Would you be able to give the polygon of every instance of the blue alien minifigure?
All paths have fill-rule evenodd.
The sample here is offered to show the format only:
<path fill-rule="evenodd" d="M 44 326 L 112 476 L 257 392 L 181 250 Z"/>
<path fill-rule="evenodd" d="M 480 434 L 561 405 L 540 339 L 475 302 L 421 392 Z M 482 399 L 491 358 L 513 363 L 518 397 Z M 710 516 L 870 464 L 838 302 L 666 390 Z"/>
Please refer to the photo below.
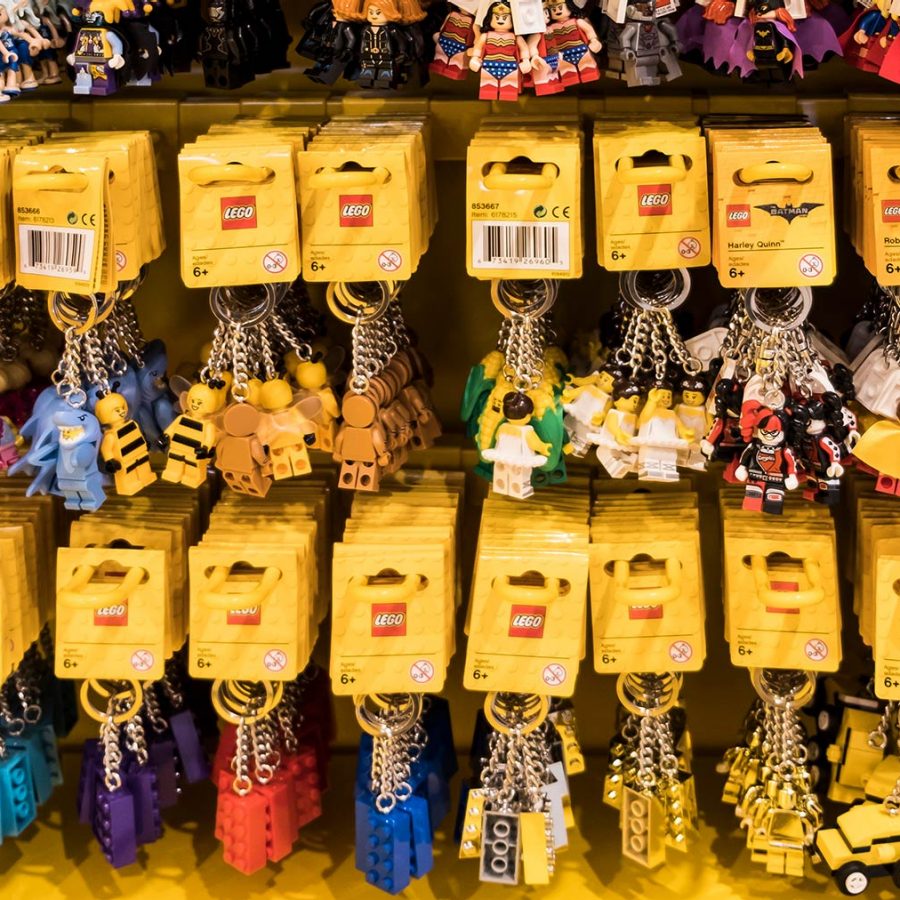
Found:
<path fill-rule="evenodd" d="M 136 418 L 142 432 L 151 448 L 162 446 L 160 439 L 163 433 L 175 419 L 176 415 L 173 396 L 169 390 L 166 378 L 168 360 L 165 344 L 157 339 L 147 343 L 143 351 L 143 365 L 138 369 L 137 376 L 140 388 L 140 405 L 137 409 Z"/>

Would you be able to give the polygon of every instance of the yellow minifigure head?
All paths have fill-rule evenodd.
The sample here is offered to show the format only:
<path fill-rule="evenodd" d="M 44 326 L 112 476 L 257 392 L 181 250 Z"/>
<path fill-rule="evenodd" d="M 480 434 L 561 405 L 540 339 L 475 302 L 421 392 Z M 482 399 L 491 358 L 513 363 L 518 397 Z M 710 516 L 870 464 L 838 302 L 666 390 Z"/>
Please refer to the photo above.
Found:
<path fill-rule="evenodd" d="M 109 425 L 120 424 L 128 419 L 129 412 L 127 402 L 124 396 L 115 392 L 110 392 L 99 399 L 95 405 L 94 414 L 102 425 Z"/>
<path fill-rule="evenodd" d="M 328 376 L 327 370 L 323 362 L 319 361 L 306 361 L 299 364 L 294 370 L 293 375 L 298 385 L 302 388 L 309 390 L 318 390 L 322 388 L 327 384 Z"/>
<path fill-rule="evenodd" d="M 247 388 L 246 401 L 252 405 L 258 405 L 260 402 L 260 393 L 263 386 L 262 380 L 258 378 L 248 378 Z"/>
<path fill-rule="evenodd" d="M 293 397 L 293 391 L 288 381 L 280 377 L 263 382 L 259 391 L 259 402 L 262 407 L 270 411 L 286 409 L 291 404 Z"/>
<path fill-rule="evenodd" d="M 211 415 L 220 409 L 224 404 L 224 394 L 219 390 L 215 389 L 204 383 L 199 383 L 192 386 L 187 392 L 183 405 L 184 412 L 190 416 L 200 416 Z"/>
<path fill-rule="evenodd" d="M 293 350 L 292 350 L 283 355 L 283 362 L 287 372 L 292 377 L 296 377 L 295 373 L 301 364 L 301 361 L 297 353 Z"/>
<path fill-rule="evenodd" d="M 515 425 L 523 425 L 528 424 L 534 412 L 534 405 L 531 399 L 527 394 L 516 391 L 511 391 L 504 396 L 503 400 L 502 409 L 504 417 L 507 421 Z"/>
<path fill-rule="evenodd" d="M 694 377 L 688 377 L 683 380 L 681 385 L 682 393 L 682 401 L 685 405 L 698 408 L 704 405 L 706 401 L 705 383 L 702 379 Z"/>
<path fill-rule="evenodd" d="M 617 410 L 629 413 L 635 413 L 640 405 L 641 401 L 641 390 L 637 385 L 631 382 L 626 382 L 619 385 L 615 396 L 614 405 Z"/>
<path fill-rule="evenodd" d="M 655 402 L 657 407 L 666 409 L 671 408 L 673 401 L 673 396 L 671 388 L 665 384 L 659 384 L 650 390 L 649 395 Z"/>
<path fill-rule="evenodd" d="M 597 380 L 597 386 L 603 391 L 608 394 L 612 394 L 614 390 L 616 379 L 615 373 L 607 369 L 603 369 L 599 373 Z"/>

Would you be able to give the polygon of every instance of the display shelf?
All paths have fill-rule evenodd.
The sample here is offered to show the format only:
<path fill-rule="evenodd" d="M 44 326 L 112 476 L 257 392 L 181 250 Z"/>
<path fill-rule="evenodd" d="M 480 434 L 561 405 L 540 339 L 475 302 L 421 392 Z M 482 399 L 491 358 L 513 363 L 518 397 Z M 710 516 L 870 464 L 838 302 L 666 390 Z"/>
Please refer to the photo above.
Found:
<path fill-rule="evenodd" d="M 370 900 L 387 896 L 365 885 L 362 874 L 354 868 L 352 787 L 355 756 L 346 752 L 333 757 L 330 773 L 331 788 L 324 798 L 324 816 L 304 829 L 292 856 L 249 877 L 237 873 L 221 860 L 221 847 L 212 832 L 215 797 L 211 783 L 188 787 L 179 807 L 164 814 L 165 831 L 161 840 L 140 852 L 138 864 L 118 871 L 109 868 L 87 826 L 79 824 L 74 810 L 80 755 L 67 752 L 64 761 L 66 783 L 56 791 L 37 822 L 19 838 L 0 845 L 0 886 L 4 900 L 68 900 L 85 897 L 214 900 L 267 896 L 297 900 L 328 898 Z M 820 863 L 803 879 L 771 876 L 751 861 L 732 809 L 718 801 L 723 777 L 715 772 L 716 757 L 695 757 L 702 825 L 699 834 L 685 855 L 670 849 L 668 863 L 653 872 L 621 859 L 617 813 L 601 802 L 605 757 L 590 756 L 586 773 L 573 779 L 571 787 L 577 825 L 569 848 L 558 856 L 556 877 L 548 888 L 508 888 L 478 883 L 477 861 L 457 859 L 450 814 L 435 839 L 435 867 L 429 876 L 413 883 L 401 896 L 426 900 L 497 900 L 519 896 L 581 900 L 594 897 L 657 900 L 745 900 L 749 897 L 803 899 L 842 896 Z M 889 877 L 873 881 L 865 900 L 887 900 L 897 894 Z M 454 802 L 459 788 L 459 775 L 454 780 Z"/>

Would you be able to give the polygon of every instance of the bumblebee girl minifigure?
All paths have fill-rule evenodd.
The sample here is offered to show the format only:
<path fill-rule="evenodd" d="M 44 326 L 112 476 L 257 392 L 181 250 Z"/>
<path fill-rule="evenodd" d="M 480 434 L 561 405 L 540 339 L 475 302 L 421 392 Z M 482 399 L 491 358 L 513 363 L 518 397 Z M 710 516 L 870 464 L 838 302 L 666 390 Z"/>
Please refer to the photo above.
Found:
<path fill-rule="evenodd" d="M 482 30 L 474 45 L 469 67 L 472 71 L 481 72 L 479 99 L 516 101 L 522 90 L 522 74 L 530 73 L 532 66 L 529 48 L 524 38 L 514 34 L 511 7 L 503 0 L 496 0 L 489 6 L 480 26 Z"/>

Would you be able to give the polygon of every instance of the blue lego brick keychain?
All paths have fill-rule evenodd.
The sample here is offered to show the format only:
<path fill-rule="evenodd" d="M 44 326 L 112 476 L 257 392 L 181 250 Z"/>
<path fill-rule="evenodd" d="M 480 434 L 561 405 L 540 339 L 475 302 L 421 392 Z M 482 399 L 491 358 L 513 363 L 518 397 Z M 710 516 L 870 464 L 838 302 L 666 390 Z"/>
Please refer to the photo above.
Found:
<path fill-rule="evenodd" d="M 411 818 L 401 809 L 395 808 L 386 814 L 379 812 L 375 805 L 375 798 L 371 795 L 368 799 L 356 799 L 356 867 L 364 873 L 368 883 L 390 894 L 398 894 L 409 886 L 411 875 Z"/>
<path fill-rule="evenodd" d="M 0 737 L 0 837 L 17 837 L 36 817 L 36 801 L 29 757 L 26 751 L 7 747 Z"/>

